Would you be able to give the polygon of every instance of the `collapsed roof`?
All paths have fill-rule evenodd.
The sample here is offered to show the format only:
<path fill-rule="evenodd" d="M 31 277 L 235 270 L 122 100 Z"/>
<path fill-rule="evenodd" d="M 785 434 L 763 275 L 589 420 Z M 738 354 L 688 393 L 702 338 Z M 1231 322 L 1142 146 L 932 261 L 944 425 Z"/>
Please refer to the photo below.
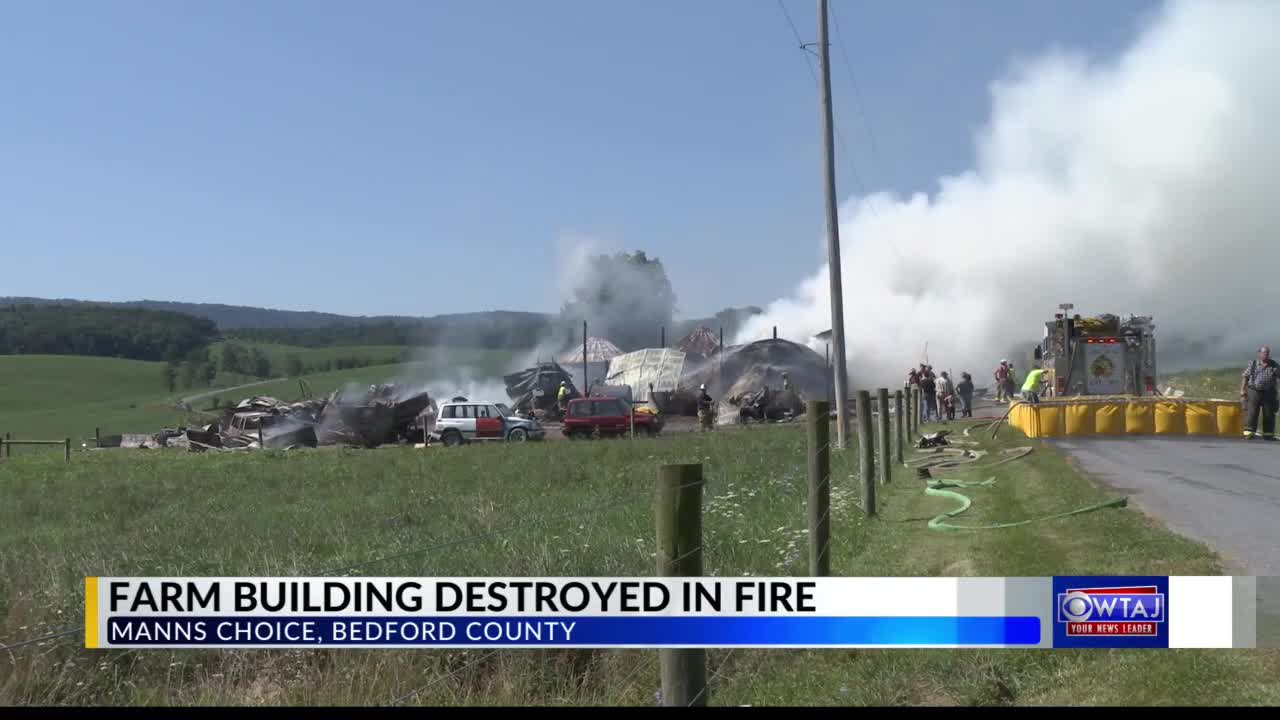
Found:
<path fill-rule="evenodd" d="M 692 331 L 674 345 L 675 349 L 687 354 L 709 356 L 715 353 L 720 347 L 720 342 L 711 329 L 704 326 L 700 326 Z"/>
<path fill-rule="evenodd" d="M 681 383 L 684 388 L 696 388 L 703 383 L 714 396 L 732 402 L 765 387 L 780 389 L 783 383 L 783 372 L 788 375 L 792 388 L 808 399 L 827 399 L 830 392 L 830 371 L 823 357 L 808 347 L 783 339 L 766 339 L 743 345 L 730 346 L 722 350 L 718 357 L 686 373 Z"/>
<path fill-rule="evenodd" d="M 607 339 L 596 337 L 588 337 L 586 344 L 587 356 L 585 362 L 590 363 L 607 363 L 615 357 L 624 353 L 617 346 Z M 558 362 L 565 365 L 580 365 L 584 362 L 583 355 L 583 348 L 580 346 L 567 351 L 558 358 Z"/>
<path fill-rule="evenodd" d="M 632 397 L 635 402 L 648 402 L 651 388 L 656 392 L 674 392 L 679 388 L 685 365 L 685 352 L 663 348 L 640 350 L 616 356 L 610 362 L 606 378 L 608 385 L 625 385 L 631 387 Z"/>
<path fill-rule="evenodd" d="M 571 394 L 577 394 L 571 375 L 555 362 L 543 362 L 534 367 L 504 376 L 507 393 L 513 409 L 519 411 L 524 411 L 533 409 L 544 410 L 555 404 L 560 382 L 565 382 Z"/>

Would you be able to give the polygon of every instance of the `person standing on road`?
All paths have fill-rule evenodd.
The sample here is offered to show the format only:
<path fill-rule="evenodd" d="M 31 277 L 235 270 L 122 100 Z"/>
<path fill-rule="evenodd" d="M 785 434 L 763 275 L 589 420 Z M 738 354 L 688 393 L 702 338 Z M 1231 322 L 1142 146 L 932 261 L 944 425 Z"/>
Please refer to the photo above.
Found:
<path fill-rule="evenodd" d="M 937 402 L 939 410 L 939 419 L 942 419 L 944 412 L 946 417 L 949 421 L 954 419 L 954 400 L 953 393 L 954 389 L 948 373 L 944 370 L 936 382 L 936 388 Z"/>
<path fill-rule="evenodd" d="M 927 418 L 927 404 L 923 387 L 924 380 L 926 375 L 926 365 L 921 363 L 915 373 L 914 387 L 920 390 L 919 403 L 918 401 L 917 413 L 919 422 L 924 422 Z"/>
<path fill-rule="evenodd" d="M 1280 379 L 1280 365 L 1270 357 L 1270 347 L 1264 346 L 1258 349 L 1257 358 L 1250 362 L 1242 374 L 1241 397 L 1246 406 L 1246 415 L 1243 431 L 1244 438 L 1249 439 L 1260 436 L 1265 441 L 1275 441 L 1275 426 L 1278 402 L 1278 379 Z M 1261 415 L 1261 433 L 1258 432 L 1259 415 Z"/>
<path fill-rule="evenodd" d="M 922 400 L 922 422 L 929 422 L 931 418 L 938 418 L 938 411 L 937 384 L 936 379 L 931 370 L 927 365 L 920 381 Z"/>
<path fill-rule="evenodd" d="M 997 393 L 996 402 L 1002 402 L 1010 400 L 1007 387 L 1009 376 L 1009 367 L 1007 359 L 1002 359 L 993 376 L 995 380 Z"/>
<path fill-rule="evenodd" d="M 971 375 L 966 372 L 962 372 L 960 381 L 956 386 L 956 390 L 961 402 L 961 418 L 972 418 L 972 411 L 974 388 Z"/>
<path fill-rule="evenodd" d="M 1016 371 L 1012 363 L 1007 363 L 1007 378 L 1005 382 L 1005 399 L 1010 402 L 1014 400 L 1018 383 Z"/>

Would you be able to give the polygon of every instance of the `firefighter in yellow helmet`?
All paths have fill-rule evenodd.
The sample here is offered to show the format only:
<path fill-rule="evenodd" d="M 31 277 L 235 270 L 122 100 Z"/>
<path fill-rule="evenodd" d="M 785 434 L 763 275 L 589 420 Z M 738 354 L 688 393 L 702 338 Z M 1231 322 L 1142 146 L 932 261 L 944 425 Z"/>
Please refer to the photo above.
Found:
<path fill-rule="evenodd" d="M 562 414 L 566 411 L 569 393 L 567 382 L 562 380 L 557 391 L 556 400 L 557 408 Z"/>

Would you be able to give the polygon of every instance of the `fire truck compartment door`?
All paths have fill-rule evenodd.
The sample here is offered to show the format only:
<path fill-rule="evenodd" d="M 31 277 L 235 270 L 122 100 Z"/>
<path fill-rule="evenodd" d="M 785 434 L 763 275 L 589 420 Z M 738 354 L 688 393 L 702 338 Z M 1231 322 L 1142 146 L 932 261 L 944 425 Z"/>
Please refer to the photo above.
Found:
<path fill-rule="evenodd" d="M 1084 345 L 1085 355 L 1085 372 L 1087 392 L 1094 395 L 1117 395 L 1125 393 L 1125 346 L 1119 343 L 1109 344 L 1088 344 Z"/>

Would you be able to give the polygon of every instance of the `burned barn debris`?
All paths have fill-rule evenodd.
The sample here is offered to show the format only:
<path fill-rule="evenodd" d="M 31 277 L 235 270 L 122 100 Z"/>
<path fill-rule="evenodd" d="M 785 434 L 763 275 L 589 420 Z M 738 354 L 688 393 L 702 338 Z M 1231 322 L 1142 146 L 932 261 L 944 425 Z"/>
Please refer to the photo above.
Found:
<path fill-rule="evenodd" d="M 701 364 L 711 357 L 721 349 L 719 340 L 710 328 L 704 326 L 700 326 L 681 339 L 674 345 L 675 349 L 685 354 L 688 362 L 692 365 Z"/>
<path fill-rule="evenodd" d="M 323 445 L 346 445 L 368 447 L 423 438 L 435 418 L 436 404 L 425 389 L 396 384 L 374 384 L 363 390 L 349 387 L 336 390 L 327 397 L 289 403 L 270 396 L 253 396 L 226 408 L 218 420 L 195 427 L 167 428 L 153 435 L 135 434 L 103 437 L 97 447 L 149 448 L 183 448 L 193 451 L 230 451 L 265 448 L 270 449 L 314 448 Z"/>
<path fill-rule="evenodd" d="M 426 390 L 393 384 L 370 385 L 367 391 L 361 392 L 348 388 L 336 391 L 330 396 L 317 421 L 320 444 L 342 444 L 374 447 L 403 440 L 411 442 L 415 439 L 421 439 L 430 422 L 434 420 L 436 405 Z"/>
<path fill-rule="evenodd" d="M 513 410 L 520 413 L 544 413 L 555 408 L 560 385 L 563 381 L 567 386 L 570 397 L 577 397 L 577 388 L 570 373 L 557 362 L 547 361 L 522 371 L 504 376 L 505 387 Z"/>
<path fill-rule="evenodd" d="M 823 357 L 808 347 L 783 339 L 774 338 L 723 348 L 710 360 L 686 372 L 681 382 L 682 389 L 697 388 L 704 384 L 719 403 L 717 422 L 721 424 L 787 420 L 803 415 L 807 399 L 828 399 L 830 392 L 830 371 Z"/>

